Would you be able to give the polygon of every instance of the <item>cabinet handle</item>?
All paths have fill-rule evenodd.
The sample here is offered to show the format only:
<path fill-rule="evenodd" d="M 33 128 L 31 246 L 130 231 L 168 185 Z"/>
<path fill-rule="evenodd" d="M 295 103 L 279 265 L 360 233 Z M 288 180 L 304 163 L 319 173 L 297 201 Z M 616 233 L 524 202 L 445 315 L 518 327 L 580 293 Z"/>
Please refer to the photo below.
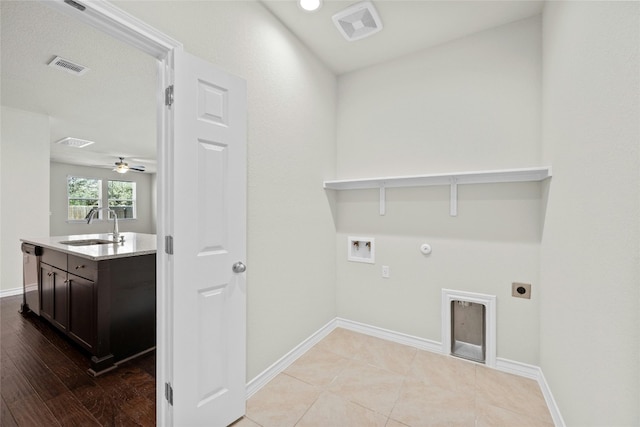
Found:
<path fill-rule="evenodd" d="M 47 274 L 50 278 L 51 277 L 53 273 L 52 272 L 48 272 Z"/>
<path fill-rule="evenodd" d="M 81 268 L 84 268 L 84 265 L 78 265 L 74 268 L 77 270 Z"/>

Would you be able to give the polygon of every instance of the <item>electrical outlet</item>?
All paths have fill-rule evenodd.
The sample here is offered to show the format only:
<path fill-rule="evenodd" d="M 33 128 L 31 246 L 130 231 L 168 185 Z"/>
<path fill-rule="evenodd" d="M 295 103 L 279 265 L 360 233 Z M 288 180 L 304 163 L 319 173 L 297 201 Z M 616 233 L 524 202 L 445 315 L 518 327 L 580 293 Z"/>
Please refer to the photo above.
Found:
<path fill-rule="evenodd" d="M 390 270 L 389 266 L 382 265 L 382 277 L 385 278 L 389 278 L 390 276 Z"/>
<path fill-rule="evenodd" d="M 529 299 L 531 298 L 531 284 L 513 282 L 512 285 L 512 295 L 513 297 Z"/>

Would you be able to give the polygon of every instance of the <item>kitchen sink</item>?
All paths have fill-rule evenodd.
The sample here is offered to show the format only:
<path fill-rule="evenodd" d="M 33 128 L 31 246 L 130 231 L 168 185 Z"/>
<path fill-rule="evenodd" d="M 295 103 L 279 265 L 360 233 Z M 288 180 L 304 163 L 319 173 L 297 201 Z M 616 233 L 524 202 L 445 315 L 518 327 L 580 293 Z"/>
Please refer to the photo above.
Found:
<path fill-rule="evenodd" d="M 59 243 L 61 244 L 73 246 L 84 246 L 93 245 L 110 244 L 119 243 L 116 241 L 100 239 L 86 239 L 84 240 L 78 240 L 60 241 Z"/>

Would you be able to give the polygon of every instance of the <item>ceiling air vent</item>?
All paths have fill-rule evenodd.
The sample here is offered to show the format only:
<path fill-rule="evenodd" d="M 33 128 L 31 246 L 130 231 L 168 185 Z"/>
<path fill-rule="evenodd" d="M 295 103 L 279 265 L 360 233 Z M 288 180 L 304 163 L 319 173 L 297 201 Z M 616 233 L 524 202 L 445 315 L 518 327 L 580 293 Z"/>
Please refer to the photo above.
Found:
<path fill-rule="evenodd" d="M 332 18 L 340 33 L 349 41 L 355 41 L 374 34 L 382 29 L 382 23 L 372 3 L 368 1 L 364 1 L 353 5 L 334 15 Z"/>
<path fill-rule="evenodd" d="M 56 56 L 48 65 L 52 67 L 57 68 L 78 76 L 82 75 L 87 72 L 89 68 L 60 57 Z"/>
<path fill-rule="evenodd" d="M 81 148 L 85 147 L 94 143 L 94 141 L 85 140 L 71 137 L 67 137 L 62 139 L 55 142 L 57 144 L 77 148 Z"/>

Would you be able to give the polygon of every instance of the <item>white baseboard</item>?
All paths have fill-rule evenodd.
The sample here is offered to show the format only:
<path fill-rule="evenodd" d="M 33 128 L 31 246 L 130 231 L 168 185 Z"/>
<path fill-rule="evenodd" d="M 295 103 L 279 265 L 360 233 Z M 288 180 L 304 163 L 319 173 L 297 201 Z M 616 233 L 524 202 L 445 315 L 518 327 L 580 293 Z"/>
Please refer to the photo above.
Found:
<path fill-rule="evenodd" d="M 536 366 L 514 361 L 507 359 L 501 358 L 497 358 L 496 363 L 496 370 L 532 379 L 537 380 L 539 376 L 540 368 Z"/>
<path fill-rule="evenodd" d="M 537 368 L 539 369 L 539 374 L 537 380 L 542 392 L 553 420 L 556 427 L 567 427 L 561 414 L 558 406 L 553 396 L 549 386 L 545 378 L 541 368 Z"/>
<path fill-rule="evenodd" d="M 23 293 L 23 287 L 17 287 L 19 288 L 14 288 L 2 290 L 0 290 L 0 298 L 24 294 Z"/>
<path fill-rule="evenodd" d="M 341 318 L 336 318 L 337 326 L 352 331 L 379 338 L 431 352 L 442 354 L 442 347 L 441 343 L 401 333 L 353 321 Z"/>
<path fill-rule="evenodd" d="M 246 390 L 247 400 L 289 366 L 310 349 L 324 338 L 337 327 L 336 319 L 333 319 L 324 326 L 282 357 L 277 361 L 261 373 L 247 383 Z"/>
<path fill-rule="evenodd" d="M 497 358 L 496 369 L 505 372 L 524 377 L 536 380 L 538 383 L 553 420 L 556 427 L 565 427 L 566 425 L 562 417 L 558 407 L 547 383 L 541 368 L 537 366 L 527 364 L 506 359 Z"/>
<path fill-rule="evenodd" d="M 442 343 L 401 333 L 337 317 L 313 334 L 268 368 L 253 379 L 247 385 L 247 399 L 248 399 L 315 345 L 338 327 L 371 336 L 423 350 L 443 355 L 442 348 Z M 556 427 L 562 427 L 566 426 L 540 367 L 497 357 L 495 369 L 504 372 L 535 380 L 538 382 Z"/>

